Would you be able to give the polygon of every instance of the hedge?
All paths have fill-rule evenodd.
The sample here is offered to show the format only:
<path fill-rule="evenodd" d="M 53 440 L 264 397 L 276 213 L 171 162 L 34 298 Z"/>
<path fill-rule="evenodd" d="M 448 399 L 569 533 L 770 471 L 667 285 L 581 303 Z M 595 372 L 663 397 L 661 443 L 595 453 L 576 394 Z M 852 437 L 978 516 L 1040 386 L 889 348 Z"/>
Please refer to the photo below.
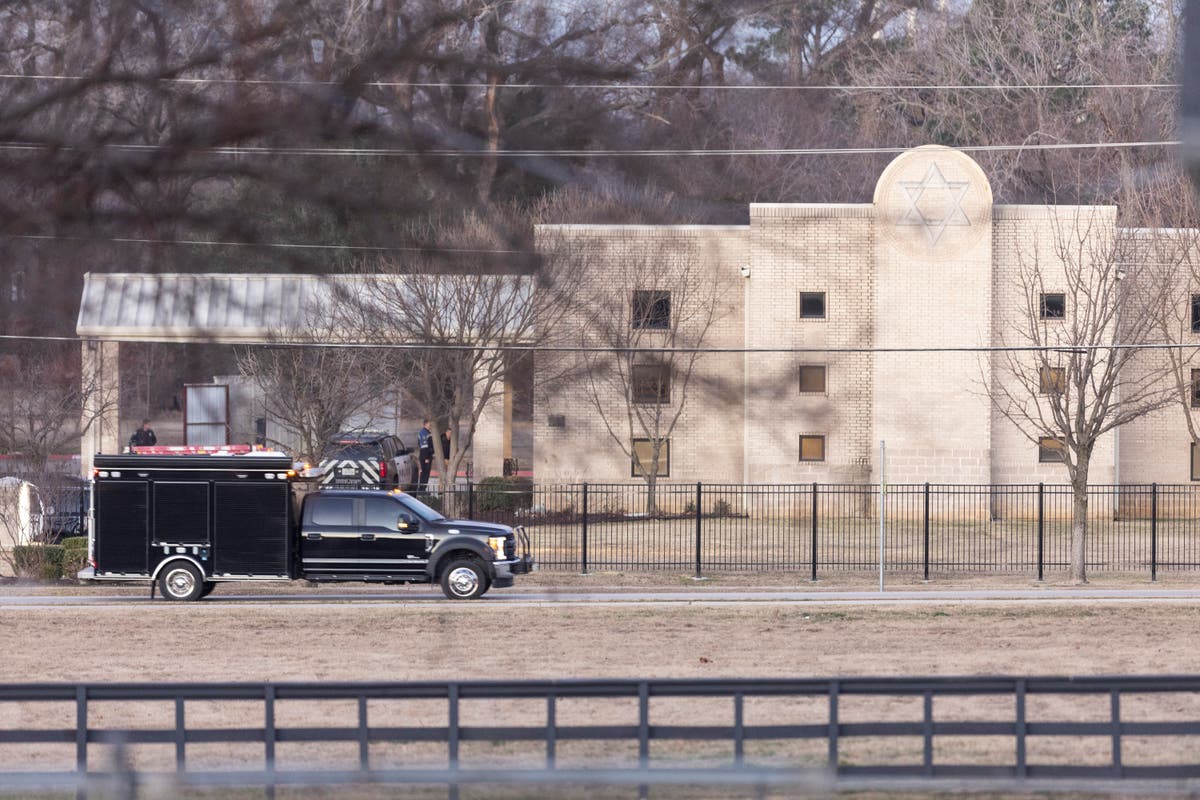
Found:
<path fill-rule="evenodd" d="M 532 504 L 533 483 L 531 478 L 523 477 L 486 477 L 481 480 L 476 489 L 476 510 L 481 512 L 492 511 L 512 511 L 528 509 Z"/>
<path fill-rule="evenodd" d="M 18 577 L 34 578 L 46 581 L 57 581 L 63 576 L 65 549 L 63 545 L 27 545 L 13 547 L 13 568 Z"/>

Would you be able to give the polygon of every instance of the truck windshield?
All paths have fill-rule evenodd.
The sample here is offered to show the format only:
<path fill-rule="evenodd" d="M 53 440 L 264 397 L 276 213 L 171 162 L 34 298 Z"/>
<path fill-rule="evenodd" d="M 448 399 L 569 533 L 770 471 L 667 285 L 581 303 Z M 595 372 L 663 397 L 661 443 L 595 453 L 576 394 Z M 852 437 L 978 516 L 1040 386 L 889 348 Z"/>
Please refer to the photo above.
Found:
<path fill-rule="evenodd" d="M 429 522 L 439 521 L 445 519 L 444 515 L 416 499 L 410 495 L 405 495 L 398 498 L 403 505 L 417 515 L 423 520 Z"/>

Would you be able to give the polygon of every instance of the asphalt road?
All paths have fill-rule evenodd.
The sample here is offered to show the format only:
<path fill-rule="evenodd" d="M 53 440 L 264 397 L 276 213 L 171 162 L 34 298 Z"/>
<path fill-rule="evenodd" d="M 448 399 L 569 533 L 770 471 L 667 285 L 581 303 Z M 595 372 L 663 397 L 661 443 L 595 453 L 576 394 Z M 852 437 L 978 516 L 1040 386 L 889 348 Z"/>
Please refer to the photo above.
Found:
<path fill-rule="evenodd" d="M 450 602 L 437 590 L 398 590 L 389 592 L 336 594 L 293 592 L 274 594 L 239 594 L 219 589 L 203 601 L 206 605 L 250 604 L 271 606 L 276 605 L 384 604 L 437 603 L 446 607 L 587 605 L 604 604 L 692 605 L 761 604 L 780 605 L 895 605 L 899 606 L 979 604 L 1076 603 L 1092 605 L 1168 603 L 1177 604 L 1200 604 L 1200 589 L 1104 589 L 1084 587 L 1068 589 L 862 592 L 733 590 L 658 591 L 648 590 L 597 591 L 494 591 L 478 601 Z M 96 589 L 94 593 L 67 595 L 0 595 L 0 607 L 58 607 L 150 604 L 149 593 L 132 595 Z M 161 597 L 155 602 L 165 605 Z"/>

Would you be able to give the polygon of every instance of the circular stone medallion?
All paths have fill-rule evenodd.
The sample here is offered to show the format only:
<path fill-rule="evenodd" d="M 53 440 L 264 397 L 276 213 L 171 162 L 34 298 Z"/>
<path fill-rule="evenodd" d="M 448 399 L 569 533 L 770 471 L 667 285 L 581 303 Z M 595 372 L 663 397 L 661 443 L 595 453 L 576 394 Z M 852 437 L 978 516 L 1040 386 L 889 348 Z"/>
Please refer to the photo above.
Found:
<path fill-rule="evenodd" d="M 876 229 L 881 238 L 910 256 L 932 260 L 953 259 L 973 247 L 991 228 L 992 196 L 989 182 L 978 164 L 965 154 L 947 147 L 931 145 L 910 150 L 893 160 L 880 176 L 874 196 Z"/>

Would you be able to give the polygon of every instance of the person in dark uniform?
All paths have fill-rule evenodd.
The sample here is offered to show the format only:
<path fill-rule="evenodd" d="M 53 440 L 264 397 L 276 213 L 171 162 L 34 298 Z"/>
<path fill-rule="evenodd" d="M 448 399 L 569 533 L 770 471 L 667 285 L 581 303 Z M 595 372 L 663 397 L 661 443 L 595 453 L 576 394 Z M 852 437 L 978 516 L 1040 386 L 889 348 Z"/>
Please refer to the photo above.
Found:
<path fill-rule="evenodd" d="M 427 489 L 434 455 L 434 446 L 433 435 L 430 427 L 431 423 L 429 419 L 424 419 L 422 428 L 418 432 L 419 469 L 418 489 L 423 491 Z"/>
<path fill-rule="evenodd" d="M 442 455 L 447 464 L 450 457 L 451 447 L 451 435 L 448 427 L 442 431 L 440 438 L 441 439 Z"/>
<path fill-rule="evenodd" d="M 136 430 L 132 435 L 129 442 L 130 447 L 151 446 L 156 445 L 157 439 L 154 431 L 150 426 L 150 419 L 143 419 L 141 427 Z"/>

